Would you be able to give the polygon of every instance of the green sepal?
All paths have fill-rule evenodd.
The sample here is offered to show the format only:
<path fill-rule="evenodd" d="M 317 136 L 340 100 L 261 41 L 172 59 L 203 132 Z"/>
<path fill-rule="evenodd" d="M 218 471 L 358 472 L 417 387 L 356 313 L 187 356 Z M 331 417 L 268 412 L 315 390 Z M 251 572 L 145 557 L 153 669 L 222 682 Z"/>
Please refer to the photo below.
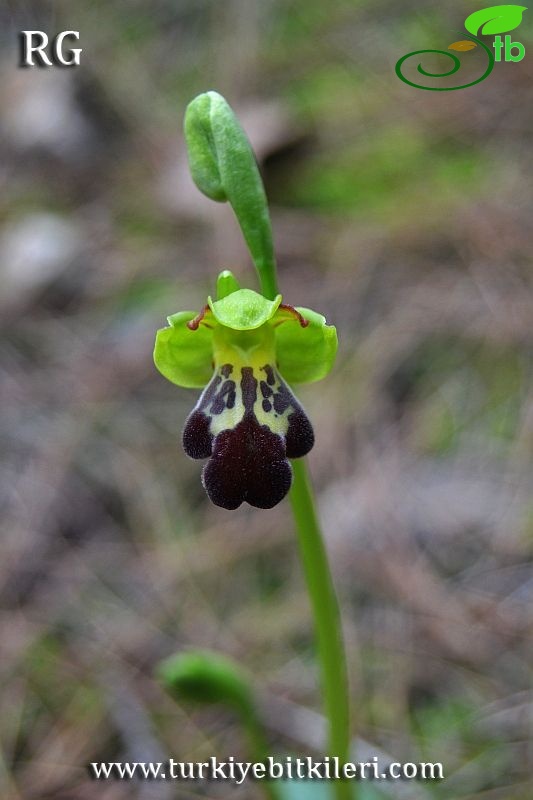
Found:
<path fill-rule="evenodd" d="M 217 301 L 223 299 L 230 294 L 237 291 L 241 288 L 239 283 L 233 274 L 230 270 L 224 270 L 219 273 L 217 280 Z"/>
<path fill-rule="evenodd" d="M 213 301 L 211 297 L 208 298 L 208 303 L 216 320 L 222 325 L 238 331 L 253 330 L 268 322 L 275 314 L 281 302 L 282 296 L 278 294 L 274 300 L 268 300 L 253 290 L 247 289 L 240 289 L 217 301 Z"/>
<path fill-rule="evenodd" d="M 154 350 L 154 363 L 163 376 L 173 383 L 186 388 L 203 388 L 211 379 L 213 372 L 213 360 L 212 329 L 200 324 L 195 331 L 187 327 L 187 322 L 197 317 L 197 312 L 189 311 L 182 311 L 168 317 L 169 326 L 158 330 Z"/>
<path fill-rule="evenodd" d="M 295 315 L 289 317 L 285 311 L 280 311 L 280 324 L 276 325 L 277 317 L 273 319 L 275 330 L 277 361 L 281 375 L 290 383 L 309 383 L 317 381 L 326 376 L 333 366 L 337 350 L 337 335 L 335 327 L 327 324 L 323 316 L 309 309 L 299 307 L 295 308 L 309 324 L 303 327 Z"/>

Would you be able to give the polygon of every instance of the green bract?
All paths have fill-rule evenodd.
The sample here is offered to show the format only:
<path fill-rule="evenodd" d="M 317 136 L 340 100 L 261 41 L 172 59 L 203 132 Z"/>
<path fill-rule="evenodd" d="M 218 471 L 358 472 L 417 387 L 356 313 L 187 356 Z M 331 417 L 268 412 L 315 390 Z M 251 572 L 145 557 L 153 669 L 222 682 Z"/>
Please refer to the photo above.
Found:
<path fill-rule="evenodd" d="M 198 187 L 207 197 L 219 202 L 229 202 L 234 211 L 260 277 L 263 293 L 271 298 L 276 294 L 275 261 L 271 226 L 265 192 L 255 157 L 247 137 L 229 105 L 221 95 L 212 90 L 198 96 L 188 105 L 185 117 L 184 128 L 191 176 Z"/>

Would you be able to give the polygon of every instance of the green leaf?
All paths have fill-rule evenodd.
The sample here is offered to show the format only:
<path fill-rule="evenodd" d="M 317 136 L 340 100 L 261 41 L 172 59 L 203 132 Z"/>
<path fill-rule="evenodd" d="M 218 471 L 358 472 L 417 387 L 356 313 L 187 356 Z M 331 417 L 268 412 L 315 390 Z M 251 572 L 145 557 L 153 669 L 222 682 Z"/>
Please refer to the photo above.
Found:
<path fill-rule="evenodd" d="M 474 35 L 481 33 L 487 35 L 493 35 L 508 32 L 513 30 L 521 24 L 523 12 L 528 8 L 516 5 L 499 5 L 476 11 L 467 17 L 465 24 L 466 30 Z"/>
<path fill-rule="evenodd" d="M 281 302 L 281 295 L 277 295 L 275 299 L 271 301 L 251 289 L 240 289 L 217 301 L 213 301 L 211 297 L 208 298 L 208 303 L 216 319 L 221 325 L 237 330 L 252 330 L 258 328 L 272 318 Z"/>
<path fill-rule="evenodd" d="M 169 692 L 176 700 L 200 703 L 227 705 L 247 714 L 253 702 L 251 690 L 246 676 L 234 662 L 212 651 L 191 651 L 172 656 L 161 663 L 158 668 L 158 675 Z"/>
<path fill-rule="evenodd" d="M 303 328 L 296 317 L 287 318 L 284 312 L 280 312 L 285 320 L 275 328 L 277 361 L 282 376 L 290 383 L 309 383 L 317 381 L 326 376 L 333 366 L 337 349 L 337 334 L 334 326 L 327 325 L 324 317 L 316 312 L 306 308 L 295 308 L 310 324 Z"/>
<path fill-rule="evenodd" d="M 253 692 L 249 676 L 239 665 L 230 659 L 213 651 L 196 650 L 172 656 L 161 663 L 158 668 L 158 674 L 169 693 L 179 702 L 190 702 L 206 704 L 219 704 L 230 708 L 237 716 L 248 739 L 251 761 L 262 761 L 268 753 L 268 747 L 254 701 Z M 279 796 L 271 782 L 266 782 L 263 787 L 271 800 L 279 800 Z"/>
<path fill-rule="evenodd" d="M 212 330 L 200 324 L 196 330 L 192 330 L 187 327 L 187 322 L 195 318 L 198 313 L 191 311 L 182 311 L 168 318 L 170 326 L 157 331 L 154 353 L 154 362 L 157 368 L 169 381 L 180 386 L 188 388 L 203 388 L 213 375 Z"/>
<path fill-rule="evenodd" d="M 198 189 L 213 200 L 230 202 L 236 216 L 260 278 L 263 294 L 272 299 L 276 294 L 276 268 L 270 219 L 265 191 L 254 154 L 248 139 L 230 106 L 219 93 L 212 91 L 197 96 L 188 106 L 185 115 L 184 129 L 191 174 Z"/>

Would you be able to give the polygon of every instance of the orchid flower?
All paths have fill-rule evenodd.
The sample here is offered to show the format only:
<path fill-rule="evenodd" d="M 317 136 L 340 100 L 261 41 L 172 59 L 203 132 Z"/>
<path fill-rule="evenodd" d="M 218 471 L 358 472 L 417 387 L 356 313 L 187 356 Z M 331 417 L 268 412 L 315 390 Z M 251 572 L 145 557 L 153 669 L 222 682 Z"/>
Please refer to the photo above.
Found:
<path fill-rule="evenodd" d="M 270 300 L 252 290 L 241 288 L 230 271 L 224 271 L 218 276 L 216 301 L 209 297 L 201 312 L 183 311 L 168 317 L 169 326 L 158 331 L 154 354 L 155 365 L 167 379 L 182 387 L 204 389 L 186 421 L 182 436 L 185 452 L 193 459 L 209 459 L 202 472 L 203 485 L 213 503 L 227 509 L 235 509 L 244 501 L 259 508 L 271 508 L 283 499 L 291 486 L 292 472 L 289 460 L 306 455 L 314 445 L 314 433 L 307 415 L 288 384 L 316 382 L 329 372 L 336 354 L 337 340 L 335 327 L 327 325 L 323 316 L 311 310 L 283 304 L 281 294 Z"/>

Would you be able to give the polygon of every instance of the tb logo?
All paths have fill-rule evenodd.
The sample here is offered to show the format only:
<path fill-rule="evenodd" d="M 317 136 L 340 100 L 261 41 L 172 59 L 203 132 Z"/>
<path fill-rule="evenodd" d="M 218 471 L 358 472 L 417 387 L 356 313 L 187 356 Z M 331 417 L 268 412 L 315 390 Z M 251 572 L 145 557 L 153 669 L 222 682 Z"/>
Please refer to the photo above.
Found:
<path fill-rule="evenodd" d="M 36 30 L 20 31 L 20 40 L 21 54 L 20 67 L 46 67 L 57 66 L 70 67 L 79 65 L 82 48 L 69 48 L 67 51 L 68 59 L 63 51 L 65 39 L 70 38 L 78 40 L 80 35 L 78 31 L 64 31 L 55 36 L 49 49 L 50 55 L 47 51 L 49 39 L 46 33 Z"/>
<path fill-rule="evenodd" d="M 473 86 L 486 79 L 493 69 L 495 62 L 502 62 L 502 49 L 504 53 L 504 60 L 508 62 L 519 62 L 524 58 L 525 48 L 523 44 L 512 40 L 511 35 L 506 35 L 504 41 L 500 34 L 515 30 L 522 23 L 522 16 L 527 7 L 509 4 L 494 6 L 478 10 L 469 15 L 464 22 L 468 38 L 450 44 L 447 50 L 423 49 L 406 54 L 397 61 L 395 69 L 397 76 L 405 83 L 415 88 L 432 91 L 451 91 Z M 444 56 L 448 59 L 448 67 L 452 61 L 451 68 L 445 68 L 441 71 L 436 71 L 434 67 L 430 70 L 425 69 L 421 62 L 417 64 L 417 72 L 426 78 L 434 79 L 446 78 L 458 72 L 462 65 L 461 61 L 455 54 L 447 51 L 471 51 L 477 47 L 481 48 L 487 60 L 486 68 L 481 76 L 459 85 L 428 85 L 419 82 L 418 76 L 411 71 L 411 76 L 403 73 L 403 64 L 410 58 L 429 53 Z M 479 38 L 481 34 L 489 36 L 497 34 L 492 45 L 494 54 L 489 45 Z M 417 62 L 412 60 L 411 67 Z"/>

